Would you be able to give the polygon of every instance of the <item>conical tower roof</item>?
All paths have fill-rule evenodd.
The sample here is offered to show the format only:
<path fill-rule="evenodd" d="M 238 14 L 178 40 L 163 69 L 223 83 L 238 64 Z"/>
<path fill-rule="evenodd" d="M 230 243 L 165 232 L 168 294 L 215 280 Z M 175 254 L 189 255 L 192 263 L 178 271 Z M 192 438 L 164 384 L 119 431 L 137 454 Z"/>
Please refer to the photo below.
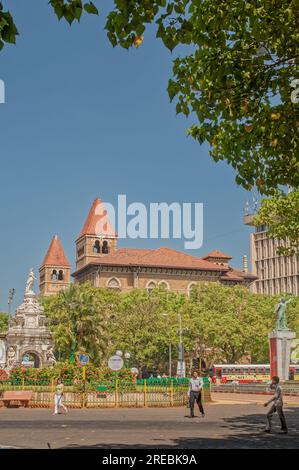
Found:
<path fill-rule="evenodd" d="M 70 267 L 70 265 L 66 257 L 60 241 L 58 236 L 56 234 L 53 238 L 49 248 L 46 255 L 44 259 L 41 267 L 48 266 Z"/>
<path fill-rule="evenodd" d="M 115 237 L 117 236 L 108 218 L 106 209 L 102 200 L 98 198 L 93 201 L 93 203 L 87 218 L 78 238 L 80 238 L 85 235 L 99 236 L 108 237 Z"/>

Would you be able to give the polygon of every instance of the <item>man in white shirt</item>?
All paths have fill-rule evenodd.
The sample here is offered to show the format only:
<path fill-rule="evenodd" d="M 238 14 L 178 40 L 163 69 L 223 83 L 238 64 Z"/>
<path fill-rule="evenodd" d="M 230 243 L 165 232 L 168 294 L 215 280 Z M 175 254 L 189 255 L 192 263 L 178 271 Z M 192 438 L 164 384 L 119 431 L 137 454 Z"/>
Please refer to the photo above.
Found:
<path fill-rule="evenodd" d="M 191 379 L 189 383 L 189 387 L 188 394 L 189 398 L 190 414 L 190 418 L 194 418 L 194 410 L 195 400 L 198 405 L 201 416 L 204 417 L 205 415 L 204 410 L 202 404 L 202 396 L 203 380 L 200 376 L 199 378 L 196 371 L 194 371 Z"/>
<path fill-rule="evenodd" d="M 274 396 L 267 402 L 263 405 L 266 407 L 271 403 L 273 404 L 267 414 L 267 425 L 264 431 L 270 434 L 271 430 L 271 425 L 272 417 L 276 411 L 280 419 L 281 425 L 281 433 L 286 434 L 288 433 L 287 423 L 285 417 L 283 410 L 283 405 L 282 390 L 279 384 L 279 377 L 274 376 L 271 383 L 270 387 L 274 392 Z"/>

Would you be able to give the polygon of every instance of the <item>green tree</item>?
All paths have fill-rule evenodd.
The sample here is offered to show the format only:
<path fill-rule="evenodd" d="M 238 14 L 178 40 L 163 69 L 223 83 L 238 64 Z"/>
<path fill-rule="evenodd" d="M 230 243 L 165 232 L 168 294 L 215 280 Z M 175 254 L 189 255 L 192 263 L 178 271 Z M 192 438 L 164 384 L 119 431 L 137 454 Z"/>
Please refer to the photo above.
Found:
<path fill-rule="evenodd" d="M 278 248 L 278 253 L 288 255 L 299 254 L 299 191 L 293 191 L 286 194 L 279 192 L 273 197 L 262 201 L 261 207 L 258 214 L 254 220 L 256 225 L 267 225 L 269 229 L 269 236 L 274 237 L 287 243 L 285 247 Z"/>
<path fill-rule="evenodd" d="M 275 297 L 252 294 L 245 288 L 236 286 L 232 287 L 211 283 L 207 285 L 200 285 L 198 289 L 193 292 L 193 303 L 192 314 L 194 325 L 194 339 L 198 336 L 205 345 L 218 353 L 218 361 L 223 361 L 229 363 L 238 363 L 243 356 L 251 355 L 252 361 L 262 362 L 269 361 L 268 352 L 268 334 L 275 322 L 273 311 L 275 303 Z"/>
<path fill-rule="evenodd" d="M 60 293 L 55 296 L 44 298 L 43 302 L 47 316 L 50 320 L 50 325 L 54 335 L 55 344 L 61 359 L 69 359 L 73 347 L 76 353 L 81 352 L 88 352 L 94 362 L 98 362 L 105 353 L 109 339 L 109 335 L 108 324 L 116 306 L 117 300 L 117 293 L 111 290 L 94 289 L 88 284 L 81 285 L 71 285 L 69 289 Z"/>
<path fill-rule="evenodd" d="M 169 50 L 181 45 L 189 46 L 190 54 L 174 58 L 173 78 L 169 81 L 168 90 L 171 100 L 176 97 L 176 112 L 192 117 L 194 123 L 189 129 L 188 133 L 200 143 L 207 141 L 211 147 L 211 157 L 216 161 L 225 160 L 236 170 L 236 182 L 247 190 L 256 185 L 261 193 L 270 194 L 281 185 L 299 186 L 298 137 L 298 103 L 290 98 L 295 93 L 294 80 L 298 75 L 298 45 L 299 39 L 298 6 L 296 0 L 248 0 L 244 2 L 237 0 L 114 0 L 115 7 L 108 15 L 106 25 L 107 35 L 113 46 L 119 45 L 124 48 L 139 47 L 144 40 L 143 35 L 148 24 L 155 23 L 158 36 Z M 71 24 L 75 20 L 80 21 L 83 12 L 98 15 L 98 10 L 93 3 L 80 0 L 50 0 L 50 4 L 59 19 L 64 19 Z M 7 42 L 15 42 L 18 31 L 9 12 L 5 12 L 0 2 L 0 48 Z"/>
<path fill-rule="evenodd" d="M 1 312 L 0 313 L 0 333 L 3 332 L 4 332 L 8 329 L 9 315 L 7 313 Z"/>
<path fill-rule="evenodd" d="M 198 287 L 194 288 L 190 296 L 167 291 L 161 288 L 156 289 L 149 295 L 146 290 L 135 289 L 127 293 L 104 289 L 96 289 L 87 284 L 72 287 L 68 290 L 43 300 L 46 313 L 50 319 L 56 347 L 61 359 L 69 360 L 72 345 L 76 344 L 76 352 L 85 351 L 91 355 L 93 363 L 102 366 L 106 365 L 108 357 L 119 349 L 131 353 L 130 367 L 144 365 L 166 371 L 168 362 L 168 346 L 172 345 L 174 362 L 178 359 L 177 348 L 179 341 L 179 326 L 178 315 L 182 315 L 183 339 L 188 370 L 192 369 L 192 359 L 199 357 L 204 360 L 208 366 L 216 362 L 238 363 L 245 356 L 250 356 L 252 362 L 262 363 L 269 362 L 268 333 L 275 328 L 274 308 L 280 297 L 249 293 L 247 289 L 239 286 L 231 287 L 215 283 L 201 283 Z M 288 326 L 299 334 L 299 298 L 295 298 L 288 306 L 287 313 Z"/>
<path fill-rule="evenodd" d="M 111 334 L 110 351 L 114 352 L 119 349 L 130 352 L 134 364 L 139 366 L 146 365 L 150 367 L 157 367 L 168 362 L 168 344 L 177 345 L 178 341 L 177 329 L 178 325 L 175 316 L 183 300 L 183 296 L 173 293 L 169 293 L 161 289 L 157 289 L 152 292 L 150 296 L 146 290 L 135 289 L 127 294 L 121 296 L 121 301 L 118 308 L 113 325 L 111 327 Z"/>

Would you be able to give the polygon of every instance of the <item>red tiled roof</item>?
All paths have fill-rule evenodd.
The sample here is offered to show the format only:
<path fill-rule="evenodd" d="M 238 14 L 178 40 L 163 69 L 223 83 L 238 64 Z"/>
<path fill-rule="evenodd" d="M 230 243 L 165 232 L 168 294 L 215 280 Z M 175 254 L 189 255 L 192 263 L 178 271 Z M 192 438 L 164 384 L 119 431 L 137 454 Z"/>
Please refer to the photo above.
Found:
<path fill-rule="evenodd" d="M 252 281 L 258 278 L 254 275 L 250 273 L 246 273 L 244 272 L 231 267 L 230 266 L 229 271 L 227 271 L 221 278 L 222 280 L 226 280 L 237 281 L 242 282 L 247 279 Z"/>
<path fill-rule="evenodd" d="M 89 264 L 96 265 L 104 264 L 115 265 L 134 266 L 155 267 L 179 269 L 189 269 L 225 272 L 229 269 L 227 267 L 221 266 L 215 264 L 197 257 L 165 247 L 154 250 L 144 249 L 132 249 L 124 248 L 118 249 L 114 252 L 107 255 L 102 255 L 95 261 Z M 85 266 L 79 270 L 87 268 Z"/>
<path fill-rule="evenodd" d="M 56 234 L 53 238 L 49 248 L 44 259 L 41 267 L 46 266 L 53 266 L 70 267 L 70 265 L 65 255 L 60 241 L 58 236 Z"/>
<path fill-rule="evenodd" d="M 79 238 L 85 235 L 90 235 L 114 237 L 116 236 L 115 232 L 113 229 L 107 216 L 107 212 L 105 209 L 104 203 L 98 198 L 93 201 L 93 203 L 87 218 L 78 238 Z"/>
<path fill-rule="evenodd" d="M 209 253 L 209 254 L 202 258 L 205 259 L 214 258 L 219 259 L 223 259 L 227 260 L 232 259 L 232 257 L 223 253 L 218 250 L 213 250 L 213 251 Z"/>

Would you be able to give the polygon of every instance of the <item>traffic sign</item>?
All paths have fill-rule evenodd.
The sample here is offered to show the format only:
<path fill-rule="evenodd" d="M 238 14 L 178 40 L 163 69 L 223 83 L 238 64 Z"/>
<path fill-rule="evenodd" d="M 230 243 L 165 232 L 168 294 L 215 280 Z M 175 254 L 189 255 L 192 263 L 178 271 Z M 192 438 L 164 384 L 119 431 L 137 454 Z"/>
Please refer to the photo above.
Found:
<path fill-rule="evenodd" d="M 118 370 L 122 369 L 123 365 L 124 365 L 124 361 L 123 361 L 122 357 L 118 356 L 119 355 L 114 355 L 109 358 L 108 363 L 109 368 L 114 371 L 118 371 Z"/>
<path fill-rule="evenodd" d="M 87 354 L 83 353 L 84 354 L 80 354 L 79 359 L 79 361 L 82 366 L 86 366 L 88 363 L 90 358 L 89 357 Z"/>
<path fill-rule="evenodd" d="M 139 372 L 139 371 L 136 367 L 132 367 L 134 368 L 131 368 L 131 373 L 134 374 L 138 374 Z"/>

